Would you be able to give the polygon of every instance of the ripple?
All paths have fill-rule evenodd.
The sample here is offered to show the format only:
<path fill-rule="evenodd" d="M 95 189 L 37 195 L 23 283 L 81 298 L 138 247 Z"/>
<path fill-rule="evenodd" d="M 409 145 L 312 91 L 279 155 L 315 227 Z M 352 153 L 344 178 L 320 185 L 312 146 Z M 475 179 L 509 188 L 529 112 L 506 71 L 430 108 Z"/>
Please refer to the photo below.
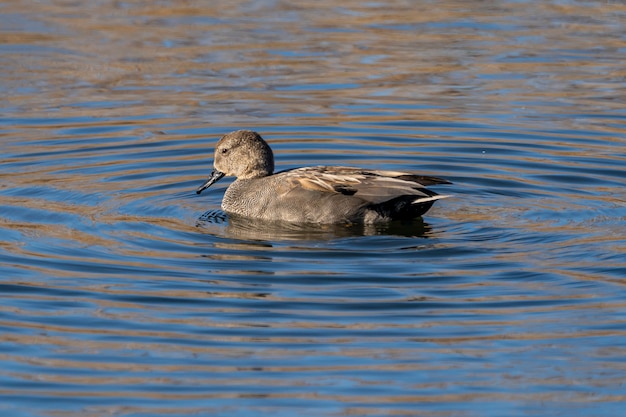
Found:
<path fill-rule="evenodd" d="M 570 416 L 621 415 L 624 401 L 624 275 L 626 119 L 621 98 L 623 87 L 623 8 L 616 3 L 476 3 L 446 2 L 435 8 L 419 4 L 234 2 L 219 4 L 119 4 L 39 2 L 37 9 L 19 0 L 4 5 L 0 20 L 3 29 L 0 136 L 0 276 L 0 408 L 19 416 L 298 415 L 304 410 L 315 415 L 533 416 L 560 413 Z M 219 209 L 226 182 L 199 197 L 193 192 L 211 168 L 213 144 L 223 133 L 240 128 L 259 130 L 272 144 L 279 169 L 318 164 L 340 164 L 421 172 L 453 180 L 445 190 L 455 196 L 435 206 L 424 219 L 373 226 L 323 227 L 265 224 L 229 217 Z"/>

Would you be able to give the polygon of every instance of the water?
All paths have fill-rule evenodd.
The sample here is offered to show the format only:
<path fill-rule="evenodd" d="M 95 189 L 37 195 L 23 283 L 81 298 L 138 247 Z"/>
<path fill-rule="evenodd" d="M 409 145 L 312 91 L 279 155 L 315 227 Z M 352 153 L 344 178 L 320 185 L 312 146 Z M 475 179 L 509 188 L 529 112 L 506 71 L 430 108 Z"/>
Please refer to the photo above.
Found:
<path fill-rule="evenodd" d="M 625 109 L 626 7 L 618 1 L 411 2 L 199 1 L 171 2 L 41 1 L 34 5 L 20 0 L 0 5 L 0 181 L 0 411 L 10 416 L 294 416 L 409 416 L 620 416 L 626 404 L 626 190 L 626 113 Z M 255 128 L 273 145 L 279 169 L 316 164 L 343 164 L 434 174 L 455 182 L 436 190 L 456 197 L 438 202 L 424 218 L 408 223 L 366 227 L 272 227 L 228 219 L 218 210 L 226 179 L 198 197 L 194 192 L 210 171 L 214 143 L 223 134 L 238 128 Z"/>

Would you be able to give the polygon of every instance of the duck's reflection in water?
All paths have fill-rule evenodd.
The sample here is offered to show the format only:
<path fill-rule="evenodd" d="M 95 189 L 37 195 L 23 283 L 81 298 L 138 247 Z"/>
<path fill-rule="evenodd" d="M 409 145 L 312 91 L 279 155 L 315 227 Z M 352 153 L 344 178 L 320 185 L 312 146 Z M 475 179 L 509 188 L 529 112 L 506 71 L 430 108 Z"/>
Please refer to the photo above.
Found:
<path fill-rule="evenodd" d="M 229 215 L 220 210 L 210 210 L 201 215 L 197 222 L 197 227 L 209 234 L 234 239 L 264 241 L 287 241 L 291 240 L 314 241 L 320 241 L 351 237 L 386 235 L 427 238 L 432 236 L 432 229 L 421 217 L 407 221 L 398 221 L 380 224 L 306 224 L 262 221 L 234 215 Z"/>

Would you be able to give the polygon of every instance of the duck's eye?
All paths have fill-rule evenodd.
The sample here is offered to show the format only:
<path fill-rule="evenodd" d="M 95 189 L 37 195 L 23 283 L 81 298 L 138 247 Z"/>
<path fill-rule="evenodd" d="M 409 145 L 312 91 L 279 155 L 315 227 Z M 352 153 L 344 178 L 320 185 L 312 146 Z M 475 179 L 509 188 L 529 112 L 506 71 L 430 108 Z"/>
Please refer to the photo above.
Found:
<path fill-rule="evenodd" d="M 227 148 L 222 148 L 220 152 L 223 154 L 224 154 L 228 153 L 229 149 Z"/>

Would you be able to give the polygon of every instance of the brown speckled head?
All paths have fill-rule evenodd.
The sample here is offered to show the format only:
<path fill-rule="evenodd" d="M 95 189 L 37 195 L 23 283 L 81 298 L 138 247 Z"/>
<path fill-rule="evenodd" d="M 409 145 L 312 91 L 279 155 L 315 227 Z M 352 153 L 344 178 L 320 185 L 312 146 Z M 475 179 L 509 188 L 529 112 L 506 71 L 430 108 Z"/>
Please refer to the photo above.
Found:
<path fill-rule="evenodd" d="M 249 179 L 265 177 L 271 175 L 274 170 L 274 160 L 272 151 L 270 147 L 258 133 L 247 130 L 238 130 L 225 135 L 219 140 L 215 148 L 214 161 L 214 169 L 205 183 L 197 189 L 196 193 L 199 194 L 224 176 L 233 176 L 239 179 Z"/>
<path fill-rule="evenodd" d="M 233 176 L 239 179 L 246 179 L 257 178 L 267 176 L 272 174 L 274 170 L 274 160 L 272 150 L 262 137 L 258 133 L 247 130 L 239 130 L 230 133 L 222 137 L 217 144 L 215 150 L 214 165 L 215 169 L 223 173 L 227 176 Z"/>

